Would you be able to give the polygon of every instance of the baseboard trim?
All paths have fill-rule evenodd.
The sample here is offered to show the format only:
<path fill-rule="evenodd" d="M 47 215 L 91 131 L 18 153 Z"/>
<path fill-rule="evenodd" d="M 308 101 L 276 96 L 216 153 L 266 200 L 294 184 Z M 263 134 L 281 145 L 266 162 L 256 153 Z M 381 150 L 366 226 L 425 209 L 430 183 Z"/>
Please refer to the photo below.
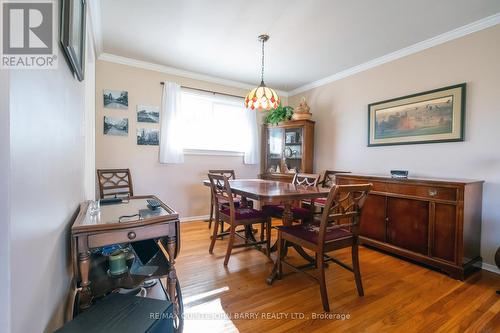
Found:
<path fill-rule="evenodd" d="M 494 265 L 488 264 L 483 262 L 482 265 L 482 269 L 498 274 L 500 274 L 500 269 Z"/>
<path fill-rule="evenodd" d="M 184 217 L 180 218 L 180 222 L 186 222 L 199 221 L 203 221 L 208 219 L 209 217 L 209 215 L 202 215 L 200 216 L 196 216 Z"/>

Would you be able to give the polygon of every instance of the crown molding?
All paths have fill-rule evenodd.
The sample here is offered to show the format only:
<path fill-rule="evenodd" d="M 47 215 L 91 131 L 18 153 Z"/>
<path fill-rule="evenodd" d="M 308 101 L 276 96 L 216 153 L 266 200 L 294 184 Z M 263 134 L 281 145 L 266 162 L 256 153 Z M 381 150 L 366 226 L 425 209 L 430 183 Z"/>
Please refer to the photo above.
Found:
<path fill-rule="evenodd" d="M 103 49 L 102 35 L 101 14 L 100 0 L 90 0 L 86 3 L 88 3 L 88 9 L 90 16 L 91 29 L 93 37 L 94 47 L 94 51 L 97 59 L 102 53 Z"/>
<path fill-rule="evenodd" d="M 231 87 L 239 88 L 249 90 L 255 88 L 255 86 L 250 84 L 221 78 L 175 68 L 130 58 L 107 53 L 101 53 L 98 59 L 104 61 L 126 65 L 143 69 L 155 71 L 177 76 L 213 83 Z M 288 92 L 277 90 L 275 91 L 281 96 L 288 97 Z"/>
<path fill-rule="evenodd" d="M 289 96 L 293 96 L 311 89 L 316 88 L 341 79 L 398 59 L 450 41 L 487 28 L 500 24 L 500 13 L 495 14 L 455 29 L 428 39 L 399 50 L 374 59 L 369 61 L 342 71 L 332 75 L 299 87 L 288 92 Z"/>
<path fill-rule="evenodd" d="M 285 97 L 293 96 L 301 93 L 333 82 L 381 65 L 427 49 L 465 36 L 472 33 L 500 24 L 500 13 L 498 13 L 487 17 L 412 45 L 352 67 L 329 76 L 309 83 L 289 91 L 276 90 L 279 95 Z M 99 60 L 111 62 L 173 75 L 244 89 L 252 89 L 256 86 L 250 84 L 226 79 L 175 68 L 116 55 L 103 52 L 100 4 L 98 0 L 91 0 L 88 2 L 91 16 L 92 31 L 94 36 L 94 47 L 96 55 Z"/>

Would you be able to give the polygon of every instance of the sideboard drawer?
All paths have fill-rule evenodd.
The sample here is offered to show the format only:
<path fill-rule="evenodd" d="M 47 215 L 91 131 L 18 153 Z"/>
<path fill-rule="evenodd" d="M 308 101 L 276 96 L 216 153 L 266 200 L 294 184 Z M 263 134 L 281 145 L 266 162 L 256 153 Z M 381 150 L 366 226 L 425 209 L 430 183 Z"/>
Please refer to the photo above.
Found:
<path fill-rule="evenodd" d="M 116 244 L 132 242 L 148 239 L 156 238 L 175 234 L 175 227 L 173 223 L 164 223 L 166 224 L 137 227 L 124 230 L 108 231 L 100 233 L 92 234 L 88 236 L 88 244 L 89 248 L 94 248 L 112 244 Z"/>
<path fill-rule="evenodd" d="M 399 183 L 388 181 L 384 182 L 360 179 L 346 179 L 342 178 L 339 182 L 339 184 L 359 184 L 372 183 L 373 186 L 372 191 L 376 192 L 380 192 L 417 197 L 428 199 L 433 199 L 453 201 L 457 201 L 457 188 L 436 186 L 409 184 Z"/>
<path fill-rule="evenodd" d="M 412 185 L 389 183 L 386 184 L 387 188 L 386 191 L 390 193 L 400 194 L 431 199 L 445 200 L 452 201 L 456 201 L 457 197 L 457 188 L 451 188 L 435 186 Z"/>

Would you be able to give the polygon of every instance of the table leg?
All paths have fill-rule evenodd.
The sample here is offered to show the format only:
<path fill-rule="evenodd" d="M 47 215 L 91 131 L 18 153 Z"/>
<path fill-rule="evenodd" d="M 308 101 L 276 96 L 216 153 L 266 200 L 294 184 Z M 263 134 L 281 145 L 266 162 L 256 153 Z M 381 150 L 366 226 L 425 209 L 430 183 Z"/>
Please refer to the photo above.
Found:
<path fill-rule="evenodd" d="M 181 302 L 181 295 L 177 295 L 177 291 L 176 287 L 177 283 L 177 279 L 175 265 L 175 259 L 174 259 L 176 243 L 176 237 L 167 237 L 167 243 L 166 250 L 160 239 L 157 243 L 166 258 L 170 264 L 170 268 L 169 272 L 167 276 L 167 291 L 169 298 L 173 305 L 174 323 L 176 326 L 177 324 L 176 328 L 179 328 L 180 323 L 182 320 L 182 313 L 180 313 L 181 305 L 178 303 Z"/>
<path fill-rule="evenodd" d="M 293 213 L 291 207 L 291 201 L 286 201 L 283 203 L 284 209 L 282 217 L 283 225 L 286 226 L 291 226 L 293 222 Z"/>
<path fill-rule="evenodd" d="M 89 308 L 91 304 L 92 300 L 92 294 L 91 290 L 89 277 L 90 261 L 90 255 L 89 251 L 79 252 L 78 257 L 79 269 L 81 282 L 80 284 L 81 288 L 80 297 L 80 309 L 83 310 Z"/>
<path fill-rule="evenodd" d="M 170 263 L 171 267 L 170 266 L 170 271 L 167 278 L 168 292 L 170 296 L 170 299 L 174 302 L 176 298 L 176 290 L 175 288 L 177 280 L 175 265 L 174 255 L 175 249 L 175 237 L 167 237 L 167 247 L 168 259 Z M 177 311 L 177 307 L 173 310 Z M 174 307 L 178 305 L 174 304 Z M 178 314 L 175 311 L 174 314 Z"/>

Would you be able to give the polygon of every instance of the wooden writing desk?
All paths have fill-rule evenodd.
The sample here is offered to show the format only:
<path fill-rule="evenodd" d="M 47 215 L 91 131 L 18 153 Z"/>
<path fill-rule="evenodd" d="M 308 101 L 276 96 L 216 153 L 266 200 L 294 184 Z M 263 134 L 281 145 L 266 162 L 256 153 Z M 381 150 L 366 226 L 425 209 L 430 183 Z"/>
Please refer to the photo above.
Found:
<path fill-rule="evenodd" d="M 140 285 L 146 278 L 151 279 L 167 277 L 167 296 L 174 305 L 174 312 L 181 321 L 182 305 L 182 299 L 174 265 L 176 257 L 180 249 L 180 234 L 178 213 L 154 196 L 136 196 L 120 203 L 108 205 L 101 205 L 99 214 L 92 215 L 88 209 L 90 200 L 81 204 L 79 213 L 71 229 L 72 243 L 72 256 L 74 275 L 78 281 L 72 284 L 75 286 L 75 297 L 78 307 L 83 310 L 90 307 L 93 297 L 100 297 L 117 288 L 124 288 L 131 289 Z M 128 243 L 148 239 L 154 239 L 163 254 L 155 257 L 152 264 L 157 269 L 151 276 L 133 275 L 128 272 L 123 276 L 118 278 L 111 278 L 107 276 L 106 261 L 102 256 L 92 256 L 90 250 L 108 245 Z M 151 211 L 147 206 L 147 199 L 155 199 L 161 203 L 161 207 Z M 76 285 L 80 285 L 81 291 L 76 293 Z M 124 216 L 134 216 L 126 219 L 120 218 Z M 71 302 L 70 307 L 74 306 L 76 302 Z"/>

